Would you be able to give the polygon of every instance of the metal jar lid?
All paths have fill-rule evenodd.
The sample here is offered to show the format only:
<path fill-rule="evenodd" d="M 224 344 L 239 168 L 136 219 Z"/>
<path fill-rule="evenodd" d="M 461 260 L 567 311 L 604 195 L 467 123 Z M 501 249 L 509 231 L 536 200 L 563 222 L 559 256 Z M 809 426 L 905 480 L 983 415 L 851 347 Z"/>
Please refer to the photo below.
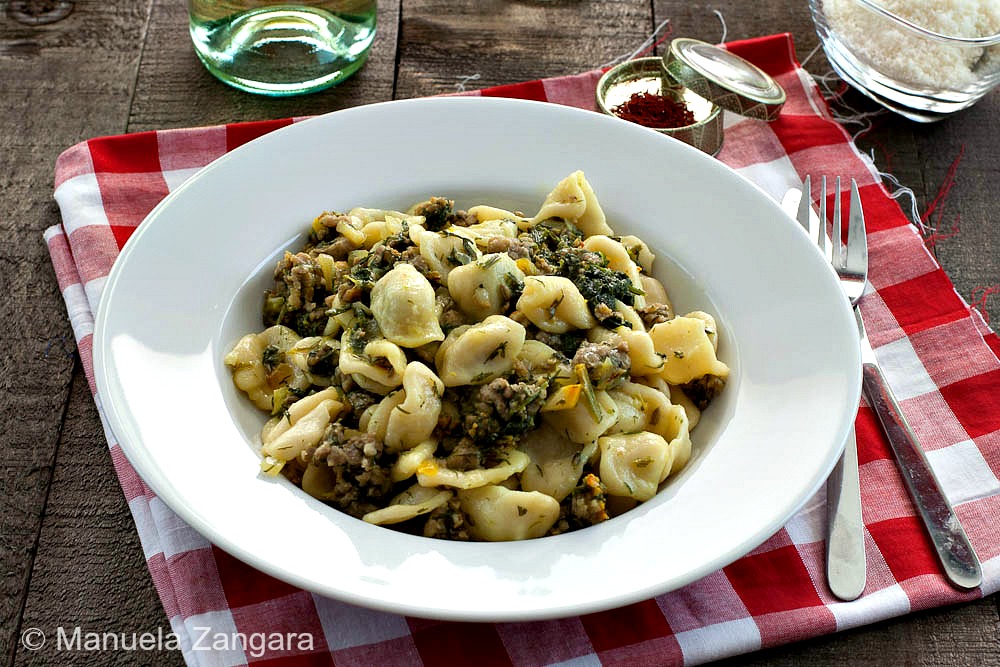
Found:
<path fill-rule="evenodd" d="M 786 93 L 775 80 L 759 68 L 733 53 L 707 43 L 689 38 L 672 39 L 668 52 L 663 56 L 663 67 L 670 76 L 680 84 L 725 109 L 747 117 L 771 121 L 776 119 L 786 100 Z"/>

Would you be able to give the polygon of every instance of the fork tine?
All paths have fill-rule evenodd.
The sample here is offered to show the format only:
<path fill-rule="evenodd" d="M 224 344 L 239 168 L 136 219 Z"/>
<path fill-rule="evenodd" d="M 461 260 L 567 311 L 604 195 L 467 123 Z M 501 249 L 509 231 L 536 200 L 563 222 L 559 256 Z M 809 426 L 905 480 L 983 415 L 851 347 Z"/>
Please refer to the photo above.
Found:
<path fill-rule="evenodd" d="M 825 256 L 826 252 L 826 236 L 825 229 L 827 217 L 827 206 L 826 202 L 827 192 L 827 177 L 823 176 L 821 179 L 819 226 L 817 243 L 821 251 Z"/>
<path fill-rule="evenodd" d="M 842 230 L 841 191 L 841 177 L 837 175 L 835 192 L 832 234 L 832 262 L 835 268 L 841 268 L 845 266 L 845 259 L 843 253 Z"/>
<path fill-rule="evenodd" d="M 847 246 L 847 253 L 845 266 L 849 272 L 861 275 L 866 275 L 868 266 L 868 252 L 864 216 L 861 204 L 859 191 L 856 181 L 851 179 L 851 194 Z"/>
<path fill-rule="evenodd" d="M 805 229 L 808 234 L 809 228 L 811 201 L 811 178 L 808 174 L 804 179 L 802 192 L 799 203 L 797 215 L 797 219 Z"/>

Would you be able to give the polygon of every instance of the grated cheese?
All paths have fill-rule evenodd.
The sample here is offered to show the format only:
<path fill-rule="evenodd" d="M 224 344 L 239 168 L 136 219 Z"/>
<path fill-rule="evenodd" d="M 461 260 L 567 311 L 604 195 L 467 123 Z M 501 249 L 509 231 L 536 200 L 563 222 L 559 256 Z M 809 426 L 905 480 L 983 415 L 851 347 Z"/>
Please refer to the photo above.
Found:
<path fill-rule="evenodd" d="M 1000 48 L 994 46 L 986 48 L 957 46 L 922 38 L 915 32 L 892 24 L 854 0 L 824 0 L 823 5 L 829 26 L 860 60 L 869 63 L 885 76 L 917 88 L 948 89 L 963 89 L 1000 70 Z M 955 37 L 987 37 L 1000 33 L 1000 0 L 872 0 L 876 4 L 921 27 L 940 34 Z"/>

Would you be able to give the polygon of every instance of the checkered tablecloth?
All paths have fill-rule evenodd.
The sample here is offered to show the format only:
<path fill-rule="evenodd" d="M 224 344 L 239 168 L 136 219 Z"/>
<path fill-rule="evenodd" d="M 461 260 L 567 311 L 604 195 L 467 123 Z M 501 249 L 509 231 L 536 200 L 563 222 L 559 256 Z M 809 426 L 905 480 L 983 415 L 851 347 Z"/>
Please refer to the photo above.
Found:
<path fill-rule="evenodd" d="M 423 620 L 367 610 L 311 594 L 255 571 L 214 546 L 177 518 L 144 484 L 127 461 L 113 433 L 106 429 L 113 463 L 131 508 L 154 584 L 189 665 L 392 665 L 695 664 L 850 628 L 930 607 L 975 599 L 1000 589 L 1000 340 L 954 290 L 915 230 L 882 185 L 876 170 L 832 117 L 812 78 L 796 62 L 790 37 L 779 35 L 726 45 L 777 78 L 789 95 L 779 120 L 769 124 L 728 115 L 725 145 L 718 158 L 778 197 L 808 174 L 837 174 L 858 179 L 867 216 L 873 291 L 861 303 L 871 337 L 884 370 L 984 565 L 982 589 L 961 593 L 946 583 L 872 412 L 862 405 L 857 425 L 869 576 L 865 595 L 853 603 L 834 600 L 824 580 L 825 493 L 820 491 L 775 535 L 741 559 L 687 587 L 635 605 L 585 616 L 533 623 L 469 624 Z M 245 142 L 295 121 L 291 119 L 95 138 L 67 149 L 58 160 L 54 186 L 63 221 L 44 233 L 97 406 L 102 402 L 93 384 L 92 349 L 93 320 L 107 275 L 122 245 L 155 204 L 204 165 Z M 492 88 L 471 94 L 513 97 L 591 108 L 599 70 L 579 75 Z M 288 632 L 309 633 L 313 641 L 266 649 L 254 644 L 211 647 L 213 637 Z"/>

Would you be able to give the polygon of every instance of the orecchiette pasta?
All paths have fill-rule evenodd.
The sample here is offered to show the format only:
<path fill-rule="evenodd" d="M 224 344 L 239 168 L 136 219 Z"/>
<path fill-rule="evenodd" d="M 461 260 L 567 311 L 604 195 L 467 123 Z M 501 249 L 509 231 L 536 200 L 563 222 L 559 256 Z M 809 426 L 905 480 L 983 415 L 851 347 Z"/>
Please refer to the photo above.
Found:
<path fill-rule="evenodd" d="M 646 501 L 654 496 L 659 486 L 664 469 L 670 464 L 668 445 L 662 436 L 650 432 L 628 433 L 601 437 L 598 442 L 600 450 L 600 476 L 610 495 L 629 497 L 639 501 Z"/>
<path fill-rule="evenodd" d="M 407 362 L 405 353 L 397 344 L 385 339 L 377 339 L 364 344 L 359 351 L 352 341 L 352 333 L 349 329 L 343 336 L 339 359 L 339 369 L 342 374 L 357 374 L 368 378 L 382 387 L 391 389 L 400 385 Z"/>
<path fill-rule="evenodd" d="M 453 494 L 449 491 L 425 487 L 418 484 L 411 487 L 397 496 L 384 508 L 366 514 L 361 518 L 366 522 L 380 525 L 400 523 L 430 512 L 446 504 Z"/>
<path fill-rule="evenodd" d="M 481 320 L 491 315 L 499 314 L 505 311 L 513 295 L 523 287 L 524 275 L 510 256 L 504 252 L 485 255 L 480 259 L 456 268 L 449 272 L 447 283 L 450 294 L 464 313 L 476 320 Z"/>
<path fill-rule="evenodd" d="M 559 183 L 548 196 L 532 222 L 537 222 L 553 218 L 572 220 L 585 236 L 613 233 L 606 221 L 605 215 L 594 192 L 581 171 L 576 171 Z"/>
<path fill-rule="evenodd" d="M 449 387 L 455 386 L 486 383 L 510 371 L 525 342 L 525 328 L 510 318 L 492 314 L 477 325 L 463 325 L 451 331 L 438 350 L 436 360 L 442 382 Z"/>
<path fill-rule="evenodd" d="M 675 317 L 674 319 L 654 325 L 649 333 L 658 354 L 662 356 L 664 364 L 661 374 L 669 384 L 683 384 L 704 376 L 715 376 L 725 379 L 729 373 L 729 367 L 717 359 L 715 349 L 703 319 L 694 317 Z"/>
<path fill-rule="evenodd" d="M 602 522 L 652 498 L 687 462 L 692 453 L 691 430 L 730 377 L 715 317 L 700 310 L 676 317 L 665 285 L 650 274 L 655 258 L 648 245 L 635 236 L 616 236 L 583 172 L 574 172 L 555 186 L 534 217 L 485 204 L 458 211 L 451 200 L 436 196 L 400 211 L 357 207 L 345 213 L 324 212 L 313 221 L 306 246 L 281 258 L 263 302 L 264 330 L 243 336 L 225 357 L 235 385 L 257 408 L 271 415 L 261 431 L 262 472 L 286 477 L 311 496 L 367 522 L 436 538 L 463 540 L 518 540 L 557 534 Z"/>
<path fill-rule="evenodd" d="M 443 382 L 422 362 L 414 361 L 408 364 L 403 375 L 403 399 L 395 405 L 388 416 L 384 438 L 385 445 L 391 451 L 407 450 L 430 438 L 437 424 L 441 408 L 441 399 L 444 389 Z"/>
<path fill-rule="evenodd" d="M 431 342 L 443 340 L 444 336 L 437 318 L 434 290 L 427 278 L 411 264 L 401 262 L 376 282 L 371 292 L 371 311 L 385 338 L 401 347 L 416 348 Z"/>
<path fill-rule="evenodd" d="M 568 278 L 557 276 L 532 276 L 525 279 L 524 290 L 517 304 L 517 308 L 533 324 L 543 331 L 558 334 L 566 333 L 572 329 L 588 329 L 594 326 L 595 322 L 586 301 L 575 284 Z"/>
<path fill-rule="evenodd" d="M 469 516 L 472 534 L 479 539 L 490 541 L 508 541 L 540 537 L 546 534 L 560 516 L 560 504 L 554 498 L 536 491 L 527 492 L 508 489 L 502 486 L 487 486 L 459 492 L 462 510 Z"/>

